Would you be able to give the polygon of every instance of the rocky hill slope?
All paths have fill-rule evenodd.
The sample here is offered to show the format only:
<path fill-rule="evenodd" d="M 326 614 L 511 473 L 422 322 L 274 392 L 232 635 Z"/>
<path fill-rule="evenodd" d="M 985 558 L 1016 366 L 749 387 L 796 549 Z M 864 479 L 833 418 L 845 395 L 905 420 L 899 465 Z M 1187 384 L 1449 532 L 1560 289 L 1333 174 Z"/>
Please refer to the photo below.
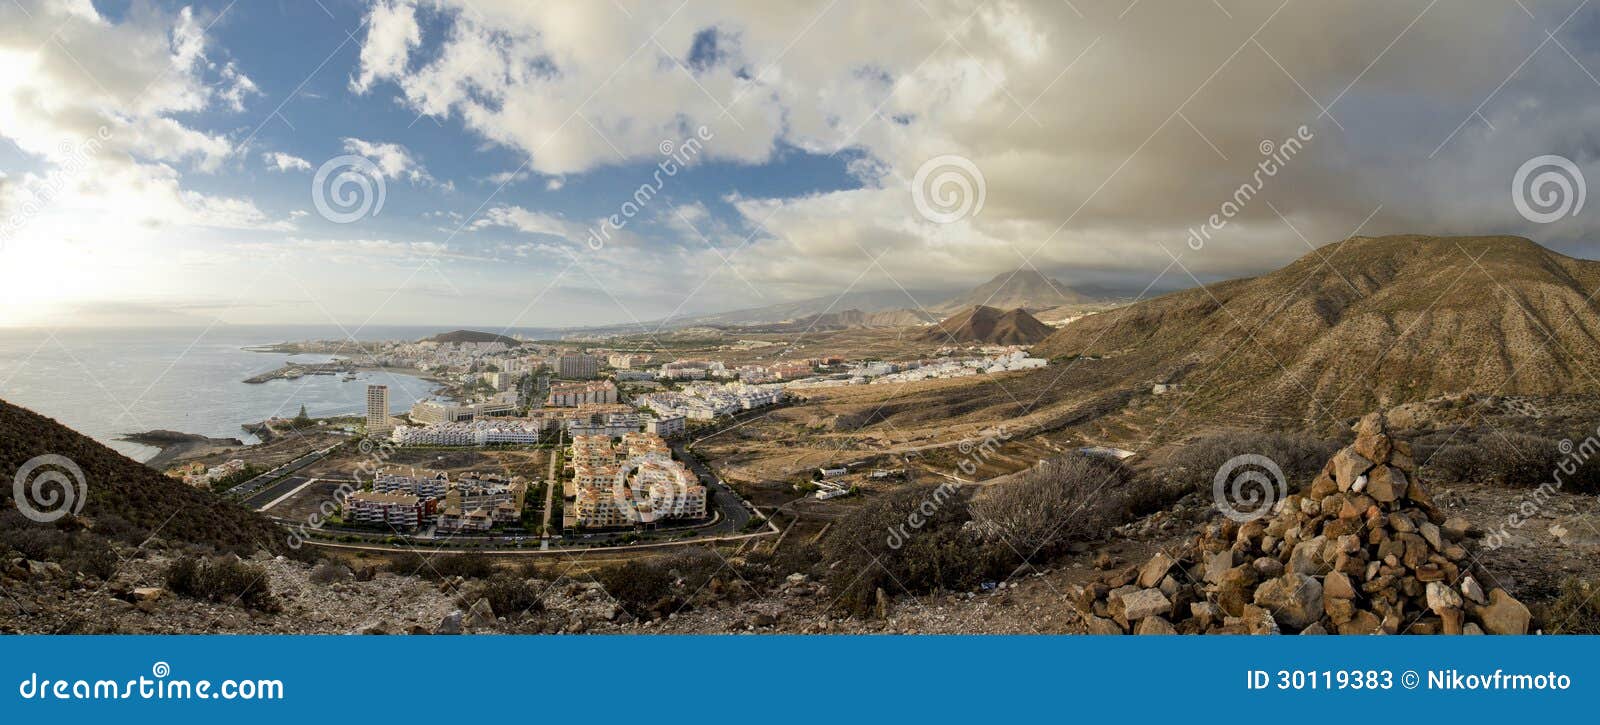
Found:
<path fill-rule="evenodd" d="M 1358 237 L 1322 247 L 1284 268 L 1261 277 L 1229 281 L 1176 293 L 1078 320 L 1040 343 L 1039 355 L 1105 358 L 1097 367 L 1106 382 L 1157 377 L 1166 382 L 1201 383 L 1188 407 L 1197 411 L 1244 410 L 1309 418 L 1349 416 L 1377 407 L 1461 392 L 1542 395 L 1600 391 L 1600 379 L 1587 364 L 1600 358 L 1600 309 L 1592 295 L 1600 283 L 1600 263 L 1569 258 L 1522 238 L 1394 236 L 1378 238 Z"/>
<path fill-rule="evenodd" d="M 71 490 L 73 506 L 82 501 L 79 519 L 92 523 L 96 532 L 133 542 L 155 535 L 170 541 L 204 545 L 227 551 L 247 553 L 263 550 L 279 553 L 290 551 L 279 529 L 262 516 L 207 492 L 181 484 L 48 418 L 0 400 L 0 471 L 8 477 L 21 474 L 28 464 L 42 456 L 60 456 L 82 471 L 82 483 Z M 38 462 L 24 478 L 44 485 L 39 490 L 24 486 L 25 505 L 48 514 L 61 507 L 50 502 L 66 502 L 67 489 L 50 481 L 73 481 L 73 472 L 61 466 Z M 53 525 L 23 519 L 21 506 L 12 499 L 18 487 L 0 486 L 0 523 L 14 531 Z"/>
<path fill-rule="evenodd" d="M 936 312 L 951 313 L 977 306 L 987 306 L 1005 309 L 1021 308 L 1031 310 L 1040 310 L 1089 301 L 1087 297 L 1078 293 L 1059 281 L 1051 279 L 1033 269 L 1020 269 L 1014 272 L 1001 274 L 972 290 L 944 301 L 932 309 Z"/>
<path fill-rule="evenodd" d="M 462 329 L 439 334 L 422 340 L 422 342 L 447 343 L 500 343 L 510 346 L 520 345 L 520 341 L 501 334 Z"/>
<path fill-rule="evenodd" d="M 1044 324 L 1022 309 L 1001 310 L 993 307 L 977 306 L 947 318 L 935 326 L 921 333 L 921 339 L 933 343 L 975 343 L 1009 345 L 1027 345 L 1037 343 L 1050 335 L 1054 328 Z"/>

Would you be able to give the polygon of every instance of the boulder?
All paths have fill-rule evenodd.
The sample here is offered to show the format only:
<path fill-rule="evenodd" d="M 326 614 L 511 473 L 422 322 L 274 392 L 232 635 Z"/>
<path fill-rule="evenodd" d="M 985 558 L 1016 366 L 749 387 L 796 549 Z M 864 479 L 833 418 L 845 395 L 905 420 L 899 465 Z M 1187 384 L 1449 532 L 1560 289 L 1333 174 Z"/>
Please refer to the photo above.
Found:
<path fill-rule="evenodd" d="M 494 626 L 497 621 L 495 613 L 487 599 L 479 597 L 471 606 L 466 616 L 466 623 L 470 626 L 476 628 L 484 628 Z"/>
<path fill-rule="evenodd" d="M 1129 622 L 1137 621 L 1147 617 L 1168 614 L 1172 608 L 1170 600 L 1157 589 L 1142 589 L 1136 592 L 1122 596 L 1124 615 Z"/>
<path fill-rule="evenodd" d="M 464 614 L 459 610 L 455 610 L 445 616 L 434 630 L 434 634 L 443 635 L 458 635 L 462 633 L 463 629 L 462 625 Z"/>
<path fill-rule="evenodd" d="M 1140 587 L 1151 588 L 1158 586 L 1176 561 L 1164 552 L 1157 552 L 1144 566 L 1140 568 L 1137 581 Z"/>
<path fill-rule="evenodd" d="M 1150 616 L 1140 620 L 1133 634 L 1140 635 L 1177 635 L 1176 630 L 1171 623 L 1161 616 Z"/>
<path fill-rule="evenodd" d="M 1255 591 L 1254 603 L 1273 612 L 1276 621 L 1287 629 L 1299 631 L 1317 621 L 1324 615 L 1323 586 L 1314 578 L 1305 574 L 1288 574 L 1263 582 Z"/>
<path fill-rule="evenodd" d="M 1431 611 L 1443 617 L 1445 608 L 1455 610 L 1461 608 L 1463 601 L 1462 595 L 1441 581 L 1432 581 L 1427 584 L 1426 591 L 1426 602 Z"/>
<path fill-rule="evenodd" d="M 1503 589 L 1495 588 L 1489 594 L 1489 604 L 1474 607 L 1473 612 L 1485 631 L 1491 634 L 1505 634 L 1518 635 L 1527 634 L 1531 620 L 1531 614 L 1527 607 L 1513 597 Z"/>

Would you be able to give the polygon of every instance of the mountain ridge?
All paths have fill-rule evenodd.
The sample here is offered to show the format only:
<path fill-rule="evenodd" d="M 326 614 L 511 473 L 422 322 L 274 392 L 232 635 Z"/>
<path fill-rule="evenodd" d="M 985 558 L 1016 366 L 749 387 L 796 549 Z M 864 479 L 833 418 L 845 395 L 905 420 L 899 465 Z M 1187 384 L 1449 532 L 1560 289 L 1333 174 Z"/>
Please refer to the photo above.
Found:
<path fill-rule="evenodd" d="M 949 317 L 920 334 L 923 341 L 938 343 L 979 343 L 1003 345 L 1027 345 L 1036 343 L 1048 337 L 1053 329 L 1035 318 L 1025 310 L 1019 308 L 1003 311 L 997 308 L 978 305 Z"/>
<path fill-rule="evenodd" d="M 1325 245 L 1272 273 L 1177 292 L 1077 320 L 1039 344 L 1040 355 L 1106 358 L 1128 378 L 1155 374 L 1165 382 L 1197 381 L 1198 405 L 1315 418 L 1358 414 L 1365 410 L 1438 395 L 1469 392 L 1535 395 L 1600 391 L 1600 382 L 1583 364 L 1600 358 L 1600 312 L 1592 296 L 1600 281 L 1600 263 L 1563 256 L 1521 237 L 1444 237 L 1399 235 L 1353 238 Z"/>

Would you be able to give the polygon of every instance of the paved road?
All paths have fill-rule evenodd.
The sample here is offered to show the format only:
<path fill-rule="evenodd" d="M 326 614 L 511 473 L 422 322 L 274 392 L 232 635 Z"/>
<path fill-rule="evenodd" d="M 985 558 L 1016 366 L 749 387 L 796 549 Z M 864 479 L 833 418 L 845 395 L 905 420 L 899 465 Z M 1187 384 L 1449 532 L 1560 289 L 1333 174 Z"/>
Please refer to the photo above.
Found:
<path fill-rule="evenodd" d="M 266 505 L 274 501 L 298 487 L 314 480 L 307 477 L 299 476 L 289 476 L 279 481 L 256 491 L 241 501 L 244 505 L 253 509 L 261 510 Z"/>
<path fill-rule="evenodd" d="M 329 447 L 308 453 L 294 460 L 259 475 L 228 490 L 226 495 L 242 499 L 253 498 L 261 489 L 280 477 L 293 473 L 325 457 L 335 446 Z"/>
<path fill-rule="evenodd" d="M 564 439 L 564 430 L 558 430 L 558 440 L 556 446 L 550 452 L 550 463 L 546 489 L 546 496 L 544 504 L 541 541 L 541 550 L 548 550 L 550 541 L 550 527 L 552 515 L 553 501 L 555 490 L 560 484 L 557 462 L 561 454 L 561 445 Z"/>
<path fill-rule="evenodd" d="M 685 444 L 676 441 L 673 445 L 674 454 L 714 493 L 713 499 L 717 508 L 722 514 L 721 520 L 714 525 L 701 531 L 708 535 L 720 535 L 742 531 L 744 527 L 755 515 L 752 509 L 724 482 L 707 466 L 688 453 Z"/>

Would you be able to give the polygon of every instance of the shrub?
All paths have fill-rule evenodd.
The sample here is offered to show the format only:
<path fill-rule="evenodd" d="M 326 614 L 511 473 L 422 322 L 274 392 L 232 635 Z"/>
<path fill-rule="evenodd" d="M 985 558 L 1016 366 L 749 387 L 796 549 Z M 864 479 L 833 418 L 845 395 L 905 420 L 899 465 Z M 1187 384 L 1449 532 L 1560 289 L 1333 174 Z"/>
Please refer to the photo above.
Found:
<path fill-rule="evenodd" d="M 418 551 L 411 551 L 397 556 L 389 565 L 389 571 L 404 576 L 413 576 L 433 580 L 457 576 L 479 579 L 486 578 L 497 572 L 493 561 L 487 557 L 479 554 L 452 555 Z"/>
<path fill-rule="evenodd" d="M 1118 463 L 1077 454 L 1047 460 L 1020 474 L 1014 480 L 987 487 L 975 497 L 971 504 L 972 517 L 987 531 L 998 535 L 1030 560 L 1036 554 L 1048 556 L 1059 552 L 1063 544 L 1073 539 L 1098 538 L 1127 518 L 1128 510 L 1127 471 Z"/>
<path fill-rule="evenodd" d="M 169 563 L 165 573 L 167 588 L 177 594 L 232 605 L 236 604 L 261 611 L 277 611 L 278 603 L 272 592 L 265 568 L 228 557 L 206 560 L 193 556 L 183 556 Z"/>
<path fill-rule="evenodd" d="M 474 599 L 481 597 L 487 599 L 494 612 L 501 616 L 514 617 L 524 613 L 544 611 L 541 596 L 548 585 L 538 580 L 531 580 L 507 574 L 499 574 L 490 577 L 476 590 Z"/>
<path fill-rule="evenodd" d="M 1548 604 L 1541 607 L 1540 620 L 1546 632 L 1552 634 L 1600 634 L 1600 595 L 1596 583 L 1568 577 L 1562 584 L 1558 596 Z"/>
<path fill-rule="evenodd" d="M 1343 445 L 1339 440 L 1321 438 L 1303 433 L 1230 431 L 1205 437 L 1183 445 L 1173 452 L 1165 464 L 1158 466 L 1158 476 L 1189 491 L 1209 491 L 1216 473 L 1227 461 L 1239 455 L 1252 454 L 1264 456 L 1277 464 L 1283 472 L 1291 490 L 1310 483 L 1326 462 Z"/>
<path fill-rule="evenodd" d="M 627 611 L 637 617 L 645 617 L 671 594 L 673 581 L 666 569 L 648 561 L 634 559 L 617 566 L 604 568 L 596 574 L 596 579 L 609 594 Z"/>
<path fill-rule="evenodd" d="M 981 534 L 978 527 L 966 525 L 972 520 L 966 493 L 949 483 L 939 486 L 916 486 L 889 493 L 871 501 L 839 520 L 822 545 L 824 560 L 832 562 L 827 579 L 837 598 L 837 606 L 858 615 L 872 611 L 877 589 L 916 594 L 943 589 L 968 591 L 984 581 L 1002 578 L 1023 559 L 1006 544 Z"/>
<path fill-rule="evenodd" d="M 352 571 L 344 565 L 336 562 L 323 562 L 313 569 L 309 576 L 310 582 L 321 584 L 327 584 L 352 578 Z"/>

